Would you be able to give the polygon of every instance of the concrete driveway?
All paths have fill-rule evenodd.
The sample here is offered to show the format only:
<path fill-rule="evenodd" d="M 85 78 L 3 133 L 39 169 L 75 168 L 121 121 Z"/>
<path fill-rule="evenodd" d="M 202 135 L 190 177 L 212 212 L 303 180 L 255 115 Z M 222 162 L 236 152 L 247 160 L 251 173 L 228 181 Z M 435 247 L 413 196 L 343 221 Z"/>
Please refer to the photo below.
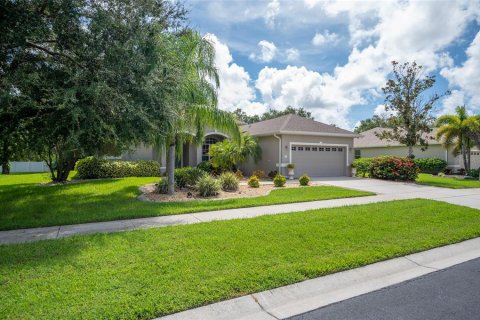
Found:
<path fill-rule="evenodd" d="M 348 177 L 331 177 L 327 178 L 313 178 L 312 180 L 326 184 L 345 188 L 356 189 L 373 192 L 379 195 L 391 196 L 394 199 L 399 199 L 422 198 L 443 201 L 454 204 L 480 209 L 480 188 L 462 189 L 453 189 L 419 185 L 412 183 L 396 182 L 381 180 L 364 178 Z"/>

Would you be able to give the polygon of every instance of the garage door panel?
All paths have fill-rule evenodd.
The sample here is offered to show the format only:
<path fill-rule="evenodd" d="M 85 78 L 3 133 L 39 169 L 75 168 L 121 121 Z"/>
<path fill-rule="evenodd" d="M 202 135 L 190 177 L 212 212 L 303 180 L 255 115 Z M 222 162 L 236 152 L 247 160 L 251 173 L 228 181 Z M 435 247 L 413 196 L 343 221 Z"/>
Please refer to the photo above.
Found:
<path fill-rule="evenodd" d="M 323 177 L 338 176 L 345 176 L 345 148 L 343 147 L 324 146 L 320 147 L 316 146 L 292 145 L 292 161 L 295 165 L 295 170 L 297 177 L 305 173 L 311 176 Z"/>

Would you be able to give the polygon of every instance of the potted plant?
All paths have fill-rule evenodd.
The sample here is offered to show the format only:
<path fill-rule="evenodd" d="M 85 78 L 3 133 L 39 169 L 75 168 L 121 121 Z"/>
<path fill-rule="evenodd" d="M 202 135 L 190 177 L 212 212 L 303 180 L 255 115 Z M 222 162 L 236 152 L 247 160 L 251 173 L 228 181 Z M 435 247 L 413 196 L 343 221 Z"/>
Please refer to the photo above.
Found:
<path fill-rule="evenodd" d="M 295 167 L 293 163 L 288 163 L 290 164 L 287 164 L 288 173 L 289 177 L 290 180 L 294 179 L 294 169 Z"/>

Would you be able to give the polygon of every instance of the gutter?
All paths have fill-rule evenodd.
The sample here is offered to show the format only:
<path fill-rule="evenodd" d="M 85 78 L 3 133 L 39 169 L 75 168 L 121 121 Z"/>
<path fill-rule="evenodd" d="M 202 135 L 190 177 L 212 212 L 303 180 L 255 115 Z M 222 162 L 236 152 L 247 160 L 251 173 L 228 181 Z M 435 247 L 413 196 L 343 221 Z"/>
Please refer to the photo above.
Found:
<path fill-rule="evenodd" d="M 281 137 L 277 136 L 277 134 L 273 134 L 274 137 L 277 138 L 279 143 L 278 144 L 278 174 L 281 174 L 281 161 L 282 163 L 281 155 L 281 151 L 282 141 Z"/>

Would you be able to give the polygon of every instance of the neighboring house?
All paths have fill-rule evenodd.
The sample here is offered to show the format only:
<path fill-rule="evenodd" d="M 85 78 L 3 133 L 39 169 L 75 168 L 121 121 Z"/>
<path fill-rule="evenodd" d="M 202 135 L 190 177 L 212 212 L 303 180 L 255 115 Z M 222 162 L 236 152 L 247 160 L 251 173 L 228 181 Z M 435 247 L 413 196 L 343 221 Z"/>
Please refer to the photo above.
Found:
<path fill-rule="evenodd" d="M 288 173 L 286 167 L 288 163 L 295 163 L 295 176 L 297 177 L 305 173 L 314 177 L 325 176 L 351 176 L 351 165 L 353 158 L 353 139 L 360 136 L 350 131 L 295 115 L 286 115 L 277 118 L 241 126 L 242 132 L 247 132 L 251 135 L 257 137 L 262 151 L 262 159 L 257 163 L 250 161 L 240 167 L 244 174 L 251 175 L 254 170 L 262 170 L 266 173 L 276 170 L 284 174 Z M 204 145 L 198 146 L 187 144 L 183 146 L 183 157 L 176 166 L 195 166 L 202 161 L 209 160 L 208 152 L 211 145 L 229 137 L 223 133 L 215 131 L 205 133 Z M 152 148 L 140 147 L 132 153 L 123 156 L 122 159 L 129 160 L 135 160 L 160 159 Z M 166 156 L 161 156 L 163 164 Z"/>
<path fill-rule="evenodd" d="M 390 129 L 380 128 L 374 128 L 361 133 L 360 132 L 361 137 L 355 138 L 354 141 L 354 152 L 355 158 L 366 158 L 379 156 L 383 155 L 400 156 L 404 157 L 408 155 L 408 147 L 402 145 L 396 141 L 386 140 L 382 140 L 377 137 L 375 133 L 379 133 Z M 437 158 L 445 160 L 449 168 L 455 171 L 464 168 L 463 161 L 461 155 L 455 156 L 452 152 L 452 148 L 447 149 L 443 147 L 442 143 L 435 139 L 436 133 L 436 128 L 429 135 L 425 134 L 424 138 L 428 140 L 429 147 L 423 152 L 420 147 L 414 147 L 414 156 L 417 158 Z M 480 152 L 477 147 L 471 150 L 471 168 L 476 168 L 480 167 Z"/>

